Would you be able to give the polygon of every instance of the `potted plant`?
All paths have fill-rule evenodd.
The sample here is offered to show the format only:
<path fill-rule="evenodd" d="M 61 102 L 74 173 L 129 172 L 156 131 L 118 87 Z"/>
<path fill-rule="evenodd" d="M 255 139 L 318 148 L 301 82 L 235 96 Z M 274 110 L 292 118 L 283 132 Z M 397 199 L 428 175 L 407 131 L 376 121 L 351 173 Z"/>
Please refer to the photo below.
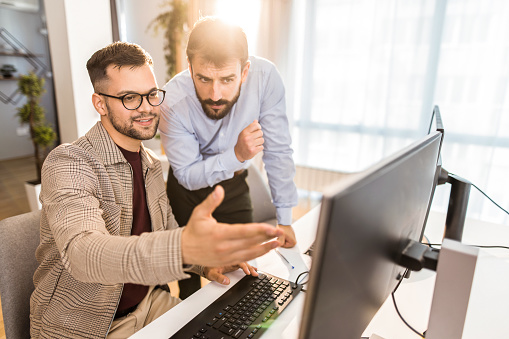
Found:
<path fill-rule="evenodd" d="M 38 200 L 38 193 L 41 189 L 33 186 L 40 185 L 41 179 L 41 171 L 43 163 L 46 157 L 57 138 L 57 135 L 52 126 L 46 122 L 44 108 L 39 104 L 40 98 L 45 92 L 44 85 L 46 80 L 38 76 L 31 71 L 28 75 L 21 75 L 18 81 L 18 90 L 27 98 L 27 102 L 23 106 L 18 109 L 17 115 L 21 124 L 28 124 L 29 128 L 29 134 L 34 147 L 34 151 L 37 179 L 33 181 L 27 182 L 25 186 L 27 193 L 31 209 L 34 210 L 40 208 Z M 35 198 L 30 196 L 32 191 L 35 191 Z"/>
<path fill-rule="evenodd" d="M 147 28 L 148 29 L 152 28 L 156 36 L 161 29 L 164 33 L 165 42 L 164 46 L 167 69 L 168 81 L 181 70 L 185 68 L 183 64 L 184 60 L 181 56 L 183 52 L 183 40 L 187 24 L 187 0 L 168 0 L 163 3 L 163 6 L 169 7 L 169 9 L 159 14 L 156 18 L 152 20 Z"/>

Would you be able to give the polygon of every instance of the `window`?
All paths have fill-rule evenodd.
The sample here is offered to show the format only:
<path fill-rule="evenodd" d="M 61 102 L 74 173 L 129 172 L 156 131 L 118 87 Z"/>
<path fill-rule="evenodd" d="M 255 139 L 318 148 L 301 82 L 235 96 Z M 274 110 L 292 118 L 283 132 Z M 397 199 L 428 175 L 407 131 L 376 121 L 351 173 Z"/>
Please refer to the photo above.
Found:
<path fill-rule="evenodd" d="M 473 182 L 502 206 L 509 207 L 509 195 L 504 193 L 509 187 L 509 44 L 509 2 L 501 0 L 484 1 L 476 0 L 397 1 L 393 0 L 318 0 L 314 1 L 296 1 L 294 33 L 296 63 L 295 74 L 300 74 L 301 81 L 287 82 L 293 126 L 293 144 L 296 164 L 351 173 L 365 168 L 427 133 L 433 105 L 439 105 L 446 131 L 442 154 L 444 168 Z M 470 217 L 509 224 L 509 217 L 472 187 L 468 211 Z M 448 199 L 448 188 L 438 188 L 433 207 L 445 211 Z"/>

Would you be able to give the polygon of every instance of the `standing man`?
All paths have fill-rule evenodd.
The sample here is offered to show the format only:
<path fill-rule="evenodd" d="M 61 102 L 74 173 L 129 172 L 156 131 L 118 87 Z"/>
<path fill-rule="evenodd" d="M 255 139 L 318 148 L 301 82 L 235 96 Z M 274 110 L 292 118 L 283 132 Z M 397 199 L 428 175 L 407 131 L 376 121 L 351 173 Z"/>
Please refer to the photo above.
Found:
<path fill-rule="evenodd" d="M 141 141 L 152 138 L 156 132 L 160 116 L 159 107 L 166 93 L 158 87 L 153 73 L 152 58 L 138 45 L 118 42 L 97 51 L 86 64 L 94 90 L 92 101 L 101 119 L 86 135 L 71 144 L 60 145 L 49 154 L 42 169 L 41 214 L 41 241 L 35 255 L 40 265 L 34 276 L 35 289 L 31 298 L 31 338 L 127 338 L 181 301 L 171 296 L 167 288 L 167 282 L 188 277 L 187 272 L 192 271 L 223 284 L 229 284 L 229 279 L 221 273 L 241 267 L 246 274 L 258 275 L 253 268 L 244 262 L 263 254 L 278 246 L 278 242 L 269 240 L 283 234 L 269 225 L 255 224 L 243 227 L 217 223 L 210 215 L 223 199 L 224 191 L 219 186 L 193 212 L 186 227 L 178 228 L 167 199 L 160 163 L 154 154 L 143 147 Z"/>
<path fill-rule="evenodd" d="M 279 240 L 284 247 L 292 247 L 297 243 L 292 226 L 292 207 L 298 203 L 297 191 L 293 180 L 295 169 L 292 157 L 291 140 L 286 113 L 284 84 L 274 65 L 267 60 L 248 55 L 247 37 L 240 27 L 229 25 L 215 17 L 204 17 L 197 22 L 190 34 L 187 47 L 188 70 L 181 72 L 164 86 L 167 96 L 161 107 L 162 117 L 160 128 L 161 137 L 170 165 L 167 187 L 167 192 L 177 221 L 181 224 L 186 223 L 194 207 L 199 204 L 218 183 L 225 188 L 225 199 L 213 215 L 217 220 L 228 223 L 252 221 L 252 207 L 246 179 L 250 159 L 262 151 L 272 196 L 277 213 L 278 226 L 285 233 Z M 188 292 L 180 281 L 181 299 L 200 287 L 198 278 Z"/>

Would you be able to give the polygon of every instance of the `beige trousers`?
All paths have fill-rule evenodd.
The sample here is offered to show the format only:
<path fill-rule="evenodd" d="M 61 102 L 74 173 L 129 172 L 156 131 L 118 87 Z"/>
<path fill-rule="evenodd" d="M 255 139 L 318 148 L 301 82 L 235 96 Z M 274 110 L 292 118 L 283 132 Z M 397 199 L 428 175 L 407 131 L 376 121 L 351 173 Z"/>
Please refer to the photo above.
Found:
<path fill-rule="evenodd" d="M 176 305 L 181 302 L 181 300 L 172 296 L 169 292 L 152 286 L 145 297 L 139 304 L 137 308 L 132 312 L 123 317 L 118 318 L 113 320 L 113 321 L 106 339 L 124 339 L 130 336 L 144 327 Z"/>

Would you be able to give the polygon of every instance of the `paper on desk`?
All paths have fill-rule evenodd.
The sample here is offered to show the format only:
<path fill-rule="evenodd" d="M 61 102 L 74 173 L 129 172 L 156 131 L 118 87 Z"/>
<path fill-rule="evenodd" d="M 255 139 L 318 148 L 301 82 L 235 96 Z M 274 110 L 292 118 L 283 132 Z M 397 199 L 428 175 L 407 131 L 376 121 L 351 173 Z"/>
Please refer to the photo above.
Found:
<path fill-rule="evenodd" d="M 278 248 L 279 252 L 291 263 L 289 264 L 273 250 L 264 255 L 249 262 L 252 266 L 256 267 L 260 270 L 289 281 L 295 281 L 300 273 L 308 271 L 311 264 L 311 260 L 309 256 L 302 254 L 298 246 L 289 249 L 285 248 Z M 294 266 L 293 270 L 291 266 Z"/>

